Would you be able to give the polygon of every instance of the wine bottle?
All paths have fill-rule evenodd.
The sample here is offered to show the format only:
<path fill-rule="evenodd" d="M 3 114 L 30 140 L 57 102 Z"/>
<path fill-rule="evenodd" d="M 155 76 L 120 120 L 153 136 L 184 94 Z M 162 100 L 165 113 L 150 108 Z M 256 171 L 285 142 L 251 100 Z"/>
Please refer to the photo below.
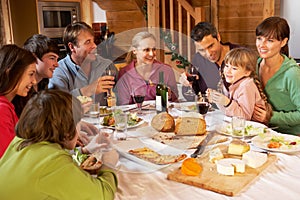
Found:
<path fill-rule="evenodd" d="M 156 87 L 156 102 L 155 100 L 156 105 L 156 109 L 157 113 L 163 112 L 167 112 L 168 104 L 168 89 L 166 85 L 164 83 L 164 72 L 160 71 L 162 72 L 159 72 L 159 82 Z"/>

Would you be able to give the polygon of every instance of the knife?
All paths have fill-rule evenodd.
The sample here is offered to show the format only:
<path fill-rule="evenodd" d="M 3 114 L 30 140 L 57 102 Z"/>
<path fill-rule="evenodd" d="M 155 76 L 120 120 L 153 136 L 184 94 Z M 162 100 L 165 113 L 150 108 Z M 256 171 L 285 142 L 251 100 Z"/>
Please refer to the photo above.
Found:
<path fill-rule="evenodd" d="M 192 154 L 191 155 L 192 158 L 196 158 L 197 156 L 202 154 L 204 152 L 205 148 L 210 140 L 214 137 L 215 133 L 216 132 L 212 132 L 208 134 L 204 140 L 200 142 L 200 143 L 197 147 L 196 151 Z"/>

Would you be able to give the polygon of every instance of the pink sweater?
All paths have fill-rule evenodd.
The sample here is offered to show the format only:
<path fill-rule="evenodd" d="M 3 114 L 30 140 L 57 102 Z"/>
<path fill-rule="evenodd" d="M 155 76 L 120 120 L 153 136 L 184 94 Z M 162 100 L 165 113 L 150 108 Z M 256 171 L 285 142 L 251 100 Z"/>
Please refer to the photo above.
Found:
<path fill-rule="evenodd" d="M 231 104 L 227 107 L 222 106 L 218 105 L 219 109 L 223 111 L 227 116 L 239 116 L 244 118 L 247 120 L 251 120 L 254 112 L 254 109 L 255 105 L 262 105 L 265 109 L 265 103 L 263 99 L 262 99 L 258 89 L 254 82 L 253 78 L 247 77 L 240 80 L 229 87 L 229 96 L 232 100 Z"/>

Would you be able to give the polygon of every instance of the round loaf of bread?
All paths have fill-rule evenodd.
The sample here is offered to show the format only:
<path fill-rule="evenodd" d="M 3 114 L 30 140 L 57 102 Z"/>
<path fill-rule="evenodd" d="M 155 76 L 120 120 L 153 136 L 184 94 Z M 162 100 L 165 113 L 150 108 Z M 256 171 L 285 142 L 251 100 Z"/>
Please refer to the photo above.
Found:
<path fill-rule="evenodd" d="M 174 131 L 175 127 L 175 121 L 173 117 L 169 114 L 167 112 L 163 112 L 154 116 L 151 122 L 151 126 L 156 130 L 162 132 L 170 132 Z"/>
<path fill-rule="evenodd" d="M 178 119 L 177 118 L 175 129 L 175 134 L 180 135 L 202 135 L 206 133 L 206 124 L 205 120 L 201 118 L 187 117 L 183 117 Z"/>

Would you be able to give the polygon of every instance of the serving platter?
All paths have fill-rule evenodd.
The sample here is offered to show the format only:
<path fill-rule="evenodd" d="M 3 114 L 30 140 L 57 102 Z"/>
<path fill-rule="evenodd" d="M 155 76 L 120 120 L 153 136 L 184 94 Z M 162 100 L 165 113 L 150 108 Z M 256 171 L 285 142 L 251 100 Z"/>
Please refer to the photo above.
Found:
<path fill-rule="evenodd" d="M 153 140 L 149 138 L 134 138 L 123 141 L 118 141 L 118 142 L 114 144 L 114 148 L 118 151 L 120 155 L 140 165 L 147 167 L 149 171 L 158 170 L 164 168 L 170 165 L 170 164 L 161 165 L 155 164 L 145 160 L 139 158 L 129 153 L 128 151 L 131 150 L 139 148 L 147 147 L 155 151 L 160 154 L 165 155 L 175 155 L 184 154 L 184 151 L 158 142 Z"/>
<path fill-rule="evenodd" d="M 177 135 L 173 132 L 156 132 L 158 133 L 152 135 L 151 138 L 154 140 L 167 145 L 172 146 L 179 149 L 194 149 L 206 138 L 208 131 L 206 134 L 202 135 L 189 135 L 187 136 L 183 135 L 179 136 Z M 217 134 L 209 141 L 208 146 L 223 143 L 228 141 L 228 137 L 221 135 Z"/>
<path fill-rule="evenodd" d="M 256 147 L 266 150 L 276 152 L 286 153 L 290 153 L 299 152 L 300 150 L 300 138 L 297 136 L 285 134 L 281 134 L 274 131 L 271 132 L 267 134 L 261 134 L 252 138 L 252 144 Z M 268 145 L 272 139 L 272 141 L 278 141 L 282 144 L 281 145 L 279 148 L 269 148 Z M 290 144 L 292 143 L 293 145 Z"/>

